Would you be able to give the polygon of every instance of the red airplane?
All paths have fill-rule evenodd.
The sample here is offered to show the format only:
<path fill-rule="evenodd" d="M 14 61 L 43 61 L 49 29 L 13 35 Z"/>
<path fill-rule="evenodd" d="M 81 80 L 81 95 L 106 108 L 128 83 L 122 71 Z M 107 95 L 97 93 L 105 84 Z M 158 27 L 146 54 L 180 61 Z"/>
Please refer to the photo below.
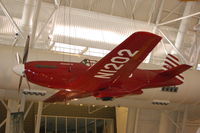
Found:
<path fill-rule="evenodd" d="M 138 95 L 143 93 L 142 89 L 167 86 L 173 86 L 182 84 L 184 78 L 179 74 L 190 68 L 191 66 L 184 64 L 179 64 L 179 59 L 169 53 L 167 57 L 164 66 L 165 70 L 143 70 L 137 68 L 152 50 L 159 42 L 162 38 L 159 36 L 151 33 L 145 32 L 136 32 L 130 36 L 124 41 L 103 58 L 95 64 L 92 64 L 91 61 L 86 59 L 79 63 L 71 62 L 47 61 L 38 61 L 26 62 L 28 54 L 29 41 L 29 37 L 26 45 L 23 60 L 23 64 L 20 64 L 14 67 L 14 71 L 18 74 L 21 75 L 19 89 L 22 81 L 22 76 L 32 83 L 42 86 L 59 90 L 57 93 L 47 99 L 46 98 L 46 102 L 54 102 L 70 100 L 76 98 L 81 98 L 90 96 L 94 96 L 103 100 L 111 100 L 114 98 L 122 97 L 126 95 Z"/>

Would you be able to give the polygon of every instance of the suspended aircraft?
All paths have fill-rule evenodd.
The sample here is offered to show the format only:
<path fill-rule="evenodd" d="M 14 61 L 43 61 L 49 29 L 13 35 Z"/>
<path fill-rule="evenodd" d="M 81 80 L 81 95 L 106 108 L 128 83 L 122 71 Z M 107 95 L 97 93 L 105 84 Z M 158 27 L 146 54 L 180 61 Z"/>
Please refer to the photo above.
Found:
<path fill-rule="evenodd" d="M 157 35 L 148 32 L 140 32 L 136 32 L 131 35 L 124 41 L 99 61 L 95 63 L 92 60 L 86 59 L 79 63 L 75 62 L 49 61 L 35 61 L 27 62 L 28 53 L 29 49 L 29 42 L 30 38 L 28 36 L 26 43 L 24 51 L 23 59 L 22 60 L 18 54 L 17 59 L 19 64 L 13 67 L 14 72 L 20 76 L 19 86 L 19 90 L 22 82 L 22 78 L 24 78 L 29 82 L 42 86 L 49 88 L 58 90 L 57 93 L 47 98 L 44 102 L 61 102 L 74 99 L 87 97 L 92 96 L 105 101 L 111 100 L 128 95 L 139 95 L 143 93 L 143 89 L 168 86 L 176 86 L 182 84 L 184 77 L 180 74 L 190 68 L 192 66 L 185 64 L 180 64 L 179 59 L 172 54 L 168 54 L 163 65 L 163 69 L 157 70 L 148 70 L 138 69 L 138 67 L 153 49 L 157 45 L 161 39 L 161 37 Z"/>

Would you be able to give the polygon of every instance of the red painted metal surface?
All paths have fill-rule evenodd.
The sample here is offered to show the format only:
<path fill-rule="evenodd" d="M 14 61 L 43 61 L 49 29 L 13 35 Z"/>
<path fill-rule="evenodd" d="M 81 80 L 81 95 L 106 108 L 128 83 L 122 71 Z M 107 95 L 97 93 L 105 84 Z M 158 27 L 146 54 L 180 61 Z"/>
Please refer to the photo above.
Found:
<path fill-rule="evenodd" d="M 154 87 L 158 87 L 176 85 L 183 83 L 183 82 L 175 77 L 184 71 L 191 67 L 187 65 L 182 65 L 174 66 L 168 70 L 145 70 L 137 69 L 138 66 L 146 57 L 158 43 L 161 39 L 161 37 L 154 34 L 149 33 L 145 32 L 138 32 L 133 34 L 129 37 L 112 51 L 93 66 L 88 66 L 82 63 L 63 62 L 53 61 L 37 61 L 29 62 L 25 64 L 25 73 L 29 81 L 36 84 L 50 88 L 59 89 L 59 92 L 46 100 L 48 102 L 52 102 L 69 100 L 75 98 L 80 98 L 90 96 L 94 96 L 99 98 L 110 97 L 121 97 L 127 95 L 134 95 L 142 94 L 142 89 L 145 89 Z"/>

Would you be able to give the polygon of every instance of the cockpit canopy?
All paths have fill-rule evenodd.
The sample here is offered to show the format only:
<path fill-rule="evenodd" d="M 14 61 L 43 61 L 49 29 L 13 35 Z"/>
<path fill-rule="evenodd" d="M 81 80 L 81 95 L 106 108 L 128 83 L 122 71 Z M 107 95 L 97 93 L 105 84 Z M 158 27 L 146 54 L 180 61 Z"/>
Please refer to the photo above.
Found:
<path fill-rule="evenodd" d="M 85 59 L 80 62 L 84 64 L 87 66 L 92 66 L 98 62 L 95 60 Z"/>

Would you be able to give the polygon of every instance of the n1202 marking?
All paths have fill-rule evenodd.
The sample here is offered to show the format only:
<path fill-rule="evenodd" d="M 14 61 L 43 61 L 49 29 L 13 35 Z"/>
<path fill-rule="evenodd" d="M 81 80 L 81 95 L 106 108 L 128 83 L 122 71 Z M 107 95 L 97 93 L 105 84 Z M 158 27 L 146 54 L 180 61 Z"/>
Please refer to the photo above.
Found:
<path fill-rule="evenodd" d="M 130 59 L 132 57 L 136 55 L 139 51 L 135 51 L 133 54 L 129 49 L 123 49 L 117 52 L 118 56 L 112 57 L 110 61 L 112 63 L 105 64 L 103 69 L 100 69 L 94 77 L 98 78 L 109 79 L 119 70 L 123 67 L 125 63 L 127 63 Z M 128 55 L 128 57 L 126 56 L 125 58 L 125 55 Z"/>

